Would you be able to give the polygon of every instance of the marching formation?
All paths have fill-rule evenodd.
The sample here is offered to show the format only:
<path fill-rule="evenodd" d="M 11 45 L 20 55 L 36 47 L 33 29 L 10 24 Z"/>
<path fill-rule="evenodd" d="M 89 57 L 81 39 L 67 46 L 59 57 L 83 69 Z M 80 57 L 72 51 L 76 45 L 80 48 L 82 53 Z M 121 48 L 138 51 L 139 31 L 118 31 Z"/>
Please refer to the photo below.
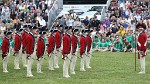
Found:
<path fill-rule="evenodd" d="M 13 51 L 14 61 L 14 69 L 20 69 L 19 62 L 21 56 L 22 58 L 22 62 L 24 67 L 27 67 L 27 77 L 33 77 L 32 70 L 32 65 L 35 60 L 37 61 L 37 73 L 43 73 L 42 70 L 42 62 L 44 58 L 44 56 L 48 56 L 49 58 L 49 62 L 48 60 L 49 67 L 48 65 L 49 70 L 54 70 L 57 68 L 59 68 L 59 58 L 62 54 L 62 59 L 64 60 L 63 69 L 63 77 L 67 78 L 70 77 L 69 74 L 76 74 L 75 71 L 76 62 L 77 58 L 80 58 L 81 59 L 80 66 L 80 71 L 86 71 L 85 68 L 91 68 L 90 66 L 90 62 L 92 54 L 92 43 L 91 32 L 94 30 L 90 30 L 84 29 L 82 30 L 74 28 L 71 26 L 63 27 L 63 25 L 57 25 L 57 27 L 50 30 L 46 29 L 44 31 L 41 27 L 41 29 L 39 29 L 35 26 L 32 26 L 27 24 L 22 27 L 24 28 L 16 29 L 15 32 L 15 36 L 12 35 L 12 31 L 5 31 L 4 34 L 5 36 L 2 43 L 2 51 L 3 67 L 3 71 L 4 73 L 8 73 L 8 69 L 7 67 L 10 55 L 10 42 L 9 42 L 12 37 L 14 37 L 14 47 Z M 80 56 L 78 56 L 78 55 L 78 50 L 80 54 Z M 80 44 L 80 48 L 79 50 L 79 46 Z"/>
<path fill-rule="evenodd" d="M 14 58 L 14 69 L 20 69 L 19 64 L 20 57 L 22 57 L 22 62 L 24 67 L 27 67 L 27 77 L 33 77 L 32 70 L 32 65 L 35 60 L 37 60 L 37 73 L 43 73 L 42 70 L 42 62 L 44 58 L 45 55 L 49 57 L 48 65 L 49 70 L 54 70 L 59 67 L 59 58 L 62 54 L 62 59 L 64 60 L 63 69 L 63 77 L 67 78 L 71 77 L 69 76 L 69 72 L 70 70 L 70 74 L 76 74 L 75 71 L 76 62 L 77 58 L 80 58 L 80 71 L 86 71 L 85 68 L 91 68 L 90 66 L 90 62 L 92 55 L 92 39 L 91 34 L 93 30 L 72 28 L 74 27 L 71 26 L 63 27 L 63 25 L 57 25 L 57 27 L 50 30 L 47 29 L 43 30 L 43 28 L 39 29 L 35 26 L 28 25 L 24 25 L 24 27 L 19 29 L 15 29 L 14 44 L 13 54 Z M 138 33 L 137 42 L 138 57 L 140 60 L 141 72 L 140 70 L 139 74 L 145 74 L 145 57 L 147 54 L 147 36 L 145 32 L 146 26 L 143 24 L 138 23 L 137 26 Z M 4 73 L 8 73 L 7 67 L 10 55 L 10 39 L 12 39 L 12 31 L 5 31 L 4 33 L 5 37 L 3 38 L 2 47 L 3 70 Z M 78 50 L 79 51 L 79 55 L 81 56 L 78 56 Z"/>

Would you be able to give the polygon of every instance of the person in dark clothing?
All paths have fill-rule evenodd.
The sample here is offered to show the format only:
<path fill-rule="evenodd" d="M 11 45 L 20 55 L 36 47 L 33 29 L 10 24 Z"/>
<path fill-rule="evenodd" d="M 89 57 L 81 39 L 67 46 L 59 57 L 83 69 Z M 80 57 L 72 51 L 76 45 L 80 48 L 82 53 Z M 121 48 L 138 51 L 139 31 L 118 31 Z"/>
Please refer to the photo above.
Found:
<path fill-rule="evenodd" d="M 112 31 L 112 33 L 116 33 L 118 30 L 118 28 L 116 24 L 114 24 L 111 29 Z"/>
<path fill-rule="evenodd" d="M 47 13 L 44 13 L 43 19 L 47 22 L 48 22 L 48 18 Z"/>

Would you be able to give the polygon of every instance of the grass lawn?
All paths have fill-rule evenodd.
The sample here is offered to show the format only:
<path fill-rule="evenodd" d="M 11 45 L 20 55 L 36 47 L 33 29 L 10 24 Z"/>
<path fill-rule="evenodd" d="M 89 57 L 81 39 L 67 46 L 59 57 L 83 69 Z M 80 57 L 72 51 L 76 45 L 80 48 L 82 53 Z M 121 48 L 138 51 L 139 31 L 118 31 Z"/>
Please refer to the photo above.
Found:
<path fill-rule="evenodd" d="M 150 58 L 148 55 L 146 58 L 146 74 L 144 75 L 140 75 L 138 74 L 139 68 L 139 61 L 137 58 L 137 71 L 135 71 L 134 66 L 134 54 L 132 53 L 120 53 L 102 52 L 94 52 L 93 55 L 91 62 L 91 69 L 86 69 L 86 72 L 80 72 L 79 70 L 80 66 L 80 59 L 77 60 L 76 71 L 76 75 L 70 75 L 71 77 L 67 79 L 62 77 L 62 70 L 63 60 L 60 59 L 59 66 L 60 64 L 60 68 L 55 70 L 56 71 L 49 71 L 48 68 L 48 60 L 44 60 L 43 64 L 42 69 L 44 73 L 42 74 L 37 74 L 36 71 L 36 65 L 37 61 L 34 61 L 33 68 L 32 72 L 34 76 L 33 78 L 27 78 L 26 75 L 26 68 L 23 68 L 22 66 L 22 62 L 20 61 L 21 64 L 20 65 L 21 70 L 13 70 L 14 66 L 13 62 L 14 58 L 15 57 L 11 56 L 9 61 L 8 68 L 9 73 L 2 73 L 2 61 L 0 61 L 0 84 L 150 84 L 150 61 L 149 63 Z M 48 59 L 47 55 L 46 58 L 47 59 Z"/>

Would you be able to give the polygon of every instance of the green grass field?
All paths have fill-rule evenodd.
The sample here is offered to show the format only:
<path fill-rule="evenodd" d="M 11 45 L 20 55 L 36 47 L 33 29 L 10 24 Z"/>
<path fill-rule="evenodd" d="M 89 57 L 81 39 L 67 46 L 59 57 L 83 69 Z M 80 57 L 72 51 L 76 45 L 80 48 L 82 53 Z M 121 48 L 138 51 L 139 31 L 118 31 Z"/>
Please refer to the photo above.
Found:
<path fill-rule="evenodd" d="M 33 78 L 27 78 L 26 75 L 26 68 L 23 68 L 20 60 L 20 66 L 21 70 L 13 70 L 14 66 L 13 62 L 14 58 L 15 57 L 11 56 L 9 61 L 8 68 L 9 73 L 2 73 L 2 61 L 0 61 L 0 84 L 150 84 L 150 61 L 149 63 L 150 58 L 148 55 L 146 58 L 146 74 L 144 75 L 140 75 L 138 74 L 139 68 L 139 61 L 137 58 L 137 71 L 135 71 L 134 66 L 134 54 L 132 53 L 120 53 L 102 52 L 94 52 L 93 55 L 91 62 L 91 69 L 86 69 L 86 72 L 80 72 L 79 70 L 80 66 L 80 59 L 77 60 L 76 71 L 76 75 L 70 75 L 71 77 L 67 79 L 62 77 L 62 70 L 63 60 L 60 59 L 59 66 L 60 64 L 60 68 L 55 70 L 56 71 L 49 71 L 48 68 L 48 60 L 44 60 L 42 69 L 44 73 L 42 74 L 37 74 L 36 71 L 36 65 L 37 61 L 34 61 L 33 68 L 32 72 L 34 76 Z"/>

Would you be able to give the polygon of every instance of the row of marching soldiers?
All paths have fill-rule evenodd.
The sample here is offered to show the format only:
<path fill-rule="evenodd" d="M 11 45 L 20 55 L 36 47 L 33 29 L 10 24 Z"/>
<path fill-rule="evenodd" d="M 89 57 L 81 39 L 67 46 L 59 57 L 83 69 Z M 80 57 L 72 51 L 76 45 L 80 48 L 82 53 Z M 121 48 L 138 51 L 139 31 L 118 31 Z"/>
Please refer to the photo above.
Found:
<path fill-rule="evenodd" d="M 37 27 L 29 25 L 24 25 L 24 27 L 19 29 L 16 29 L 16 33 L 14 37 L 14 50 L 13 54 L 14 58 L 14 69 L 20 69 L 19 64 L 19 60 L 21 55 L 22 56 L 23 67 L 27 67 L 27 77 L 33 77 L 32 71 L 32 65 L 35 59 L 36 60 L 38 61 L 37 66 L 37 73 L 42 73 L 41 66 L 42 68 L 42 62 L 44 58 L 44 55 L 48 55 L 49 59 L 49 70 L 54 70 L 55 68 L 59 68 L 58 61 L 59 58 L 62 53 L 62 59 L 64 60 L 63 69 L 63 77 L 67 78 L 70 77 L 68 72 L 70 68 L 70 73 L 73 74 L 75 74 L 75 68 L 77 57 L 81 59 L 80 67 L 80 71 L 86 71 L 85 68 L 91 68 L 90 66 L 90 62 L 92 51 L 91 53 L 92 45 L 92 39 L 90 33 L 91 35 L 92 30 L 81 30 L 72 28 L 72 26 L 66 27 L 63 29 L 63 25 L 59 25 L 55 28 L 48 31 L 49 30 L 44 30 L 40 31 L 39 29 L 39 35 L 36 43 L 36 39 L 35 36 L 38 29 L 37 28 Z M 4 32 L 5 36 L 2 43 L 2 50 L 3 68 L 3 72 L 6 73 L 8 72 L 7 67 L 8 62 L 10 55 L 10 39 L 12 36 L 12 32 L 10 31 L 6 31 Z M 80 56 L 77 56 L 78 50 L 79 43 L 80 45 Z M 46 44 L 44 40 L 45 37 L 48 45 L 46 47 Z"/>

